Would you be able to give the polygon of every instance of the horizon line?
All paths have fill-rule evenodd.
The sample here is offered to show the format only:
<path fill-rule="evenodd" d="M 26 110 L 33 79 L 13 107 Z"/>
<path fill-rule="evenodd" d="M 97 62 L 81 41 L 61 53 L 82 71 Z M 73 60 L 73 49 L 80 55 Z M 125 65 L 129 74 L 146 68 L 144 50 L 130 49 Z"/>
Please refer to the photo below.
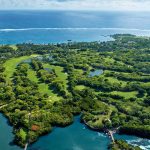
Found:
<path fill-rule="evenodd" d="M 95 9 L 96 10 L 92 9 L 66 9 L 68 10 L 62 9 L 32 9 L 28 8 L 24 9 L 18 9 L 20 8 L 16 9 L 0 9 L 0 11 L 76 11 L 91 12 L 150 12 L 150 10 L 132 10 L 128 9 L 130 10 L 121 9 L 123 10 L 119 9 L 118 10 L 116 9 L 117 10 L 111 9 L 109 10 L 105 9 L 101 10 Z"/>

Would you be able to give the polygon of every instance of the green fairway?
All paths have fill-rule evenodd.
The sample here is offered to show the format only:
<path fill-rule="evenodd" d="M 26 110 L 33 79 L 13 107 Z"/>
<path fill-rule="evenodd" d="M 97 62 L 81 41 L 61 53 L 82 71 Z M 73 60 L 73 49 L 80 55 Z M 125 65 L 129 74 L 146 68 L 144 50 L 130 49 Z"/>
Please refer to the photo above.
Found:
<path fill-rule="evenodd" d="M 51 94 L 51 96 L 55 94 L 51 91 L 53 90 L 50 90 L 48 84 L 43 83 L 39 83 L 38 85 L 40 93 L 48 94 L 50 96 Z"/>
<path fill-rule="evenodd" d="M 38 88 L 40 93 L 47 94 L 48 94 L 49 98 L 47 99 L 53 102 L 56 101 L 57 101 L 61 99 L 62 98 L 56 95 L 58 94 L 52 93 L 54 92 L 50 89 L 49 88 L 48 84 L 42 83 L 40 82 L 37 76 L 35 71 L 31 69 L 29 69 L 28 74 L 28 78 L 32 81 L 38 83 Z"/>
<path fill-rule="evenodd" d="M 67 85 L 68 81 L 67 80 L 68 76 L 67 73 L 65 73 L 63 72 L 64 68 L 59 66 L 56 66 L 48 64 L 43 64 L 44 68 L 47 68 L 54 69 L 57 76 L 57 80 L 63 81 L 64 83 L 65 88 L 66 90 L 68 86 Z"/>
<path fill-rule="evenodd" d="M 15 50 L 17 50 L 18 49 L 16 45 L 11 45 L 9 46 Z"/>
<path fill-rule="evenodd" d="M 75 87 L 75 90 L 77 90 L 81 91 L 85 89 L 87 87 L 83 85 L 79 85 Z"/>
<path fill-rule="evenodd" d="M 106 79 L 108 79 L 111 83 L 115 84 L 113 83 L 118 83 L 122 85 L 123 86 L 124 86 L 128 83 L 127 82 L 120 80 L 116 79 L 118 78 L 110 77 L 106 77 Z"/>
<path fill-rule="evenodd" d="M 37 78 L 36 73 L 34 70 L 30 69 L 28 71 L 28 78 L 32 81 L 38 83 L 39 79 Z"/>
<path fill-rule="evenodd" d="M 123 96 L 123 97 L 128 99 L 129 98 L 137 97 L 135 96 L 139 93 L 137 91 L 129 92 L 122 92 L 118 91 L 114 91 L 112 92 L 111 93 L 111 94 Z"/>
<path fill-rule="evenodd" d="M 7 79 L 9 80 L 12 76 L 14 72 L 17 65 L 18 64 L 23 61 L 30 58 L 38 56 L 36 55 L 32 55 L 30 56 L 24 56 L 16 58 L 14 58 L 10 59 L 4 63 L 5 70 L 4 74 L 5 74 Z"/>
<path fill-rule="evenodd" d="M 5 72 L 4 72 L 6 76 L 8 82 L 9 80 L 10 82 L 10 79 L 12 76 L 16 68 L 17 64 L 18 64 L 23 61 L 33 57 L 35 57 L 38 55 L 32 55 L 30 56 L 25 56 L 11 59 L 5 62 L 4 66 L 5 68 Z M 47 84 L 43 83 L 38 83 L 38 82 L 40 81 L 39 80 L 36 75 L 36 72 L 31 69 L 29 69 L 28 74 L 28 78 L 32 81 L 37 83 L 39 84 L 38 85 L 39 91 L 44 94 L 48 94 L 48 95 L 52 97 L 50 98 L 49 99 L 55 100 L 53 99 L 58 100 L 61 98 L 59 97 L 50 90 Z M 57 73 L 60 68 L 58 67 L 57 67 Z"/>
<path fill-rule="evenodd" d="M 112 63 L 114 63 L 115 60 L 114 59 L 110 57 L 106 57 L 105 59 L 104 57 L 105 62 Z"/>

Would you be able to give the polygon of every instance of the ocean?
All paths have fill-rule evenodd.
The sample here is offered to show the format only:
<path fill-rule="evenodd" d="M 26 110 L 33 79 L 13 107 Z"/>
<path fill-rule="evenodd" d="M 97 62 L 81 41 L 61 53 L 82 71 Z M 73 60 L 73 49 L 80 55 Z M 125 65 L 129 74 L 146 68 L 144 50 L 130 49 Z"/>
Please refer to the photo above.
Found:
<path fill-rule="evenodd" d="M 28 42 L 44 44 L 51 43 L 67 42 L 67 40 L 78 41 L 100 41 L 111 40 L 110 35 L 117 33 L 128 33 L 137 35 L 150 36 L 150 17 L 149 13 L 139 12 L 104 12 L 72 11 L 0 11 L 0 44 L 14 44 Z"/>

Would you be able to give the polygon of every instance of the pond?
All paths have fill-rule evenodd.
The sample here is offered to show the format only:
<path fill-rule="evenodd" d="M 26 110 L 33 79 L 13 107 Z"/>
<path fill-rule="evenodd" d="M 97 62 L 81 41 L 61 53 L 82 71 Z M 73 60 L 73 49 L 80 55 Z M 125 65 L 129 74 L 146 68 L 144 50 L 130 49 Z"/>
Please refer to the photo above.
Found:
<path fill-rule="evenodd" d="M 71 125 L 65 128 L 54 128 L 52 133 L 49 134 L 40 138 L 39 139 L 38 141 L 29 147 L 28 146 L 28 150 L 107 150 L 107 148 L 110 142 L 110 139 L 105 134 L 89 130 L 89 129 L 85 127 L 85 125 L 80 123 L 79 118 L 80 117 L 75 117 L 75 122 Z M 12 128 L 7 124 L 7 120 L 1 113 L 0 116 L 0 149 L 5 150 L 23 150 L 17 146 L 13 146 L 11 143 L 13 139 Z M 145 150 L 150 150 L 150 140 L 139 138 L 134 136 L 122 135 L 117 135 L 116 133 L 115 138 L 127 140 L 129 143 L 139 145 Z"/>
<path fill-rule="evenodd" d="M 46 55 L 44 56 L 40 56 L 34 57 L 38 60 L 41 61 L 45 60 L 49 61 L 53 60 L 53 57 L 51 56 Z M 21 61 L 24 63 L 28 63 L 29 65 L 32 61 L 32 59 L 31 58 Z"/>
<path fill-rule="evenodd" d="M 49 72 L 52 72 L 52 69 L 50 68 L 45 68 L 43 69 Z"/>
<path fill-rule="evenodd" d="M 37 56 L 36 59 L 40 60 L 38 61 L 48 60 L 49 61 L 53 59 L 53 57 L 48 55 L 45 55 L 41 56 Z"/>
<path fill-rule="evenodd" d="M 26 63 L 30 64 L 32 60 L 31 58 L 29 59 L 27 59 L 21 62 Z"/>
<path fill-rule="evenodd" d="M 90 71 L 89 76 L 90 77 L 98 76 L 102 74 L 103 74 L 103 70 L 99 69 L 97 69 L 93 71 Z"/>

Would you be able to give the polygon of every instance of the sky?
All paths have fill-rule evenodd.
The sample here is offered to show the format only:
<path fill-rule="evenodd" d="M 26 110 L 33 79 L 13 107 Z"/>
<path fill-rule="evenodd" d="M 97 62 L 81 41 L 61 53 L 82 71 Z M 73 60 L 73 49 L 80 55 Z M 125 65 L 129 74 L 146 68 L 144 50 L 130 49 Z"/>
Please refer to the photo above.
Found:
<path fill-rule="evenodd" d="M 9 10 L 16 9 L 22 9 L 20 10 L 27 9 L 35 9 L 62 10 L 107 10 L 111 10 L 136 11 L 150 11 L 150 0 L 0 0 L 0 10 L 5 10 L 5 9 Z"/>

